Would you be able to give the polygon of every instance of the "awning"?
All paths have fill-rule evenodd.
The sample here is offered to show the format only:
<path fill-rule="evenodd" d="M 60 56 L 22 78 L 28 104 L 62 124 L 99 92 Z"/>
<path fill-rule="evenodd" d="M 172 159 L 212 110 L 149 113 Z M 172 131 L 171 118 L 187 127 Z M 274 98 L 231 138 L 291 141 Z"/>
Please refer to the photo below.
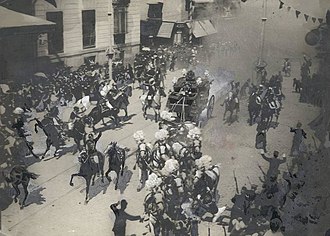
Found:
<path fill-rule="evenodd" d="M 214 3 L 214 0 L 193 0 L 194 3 Z"/>
<path fill-rule="evenodd" d="M 214 27 L 210 21 L 211 20 L 203 20 L 199 21 L 194 21 L 192 24 L 192 29 L 193 35 L 197 38 L 203 37 L 209 35 L 211 35 L 217 33 L 216 29 Z"/>
<path fill-rule="evenodd" d="M 0 15 L 2 20 L 0 22 L 0 32 L 1 34 L 10 33 L 20 33 L 17 31 L 22 30 L 31 33 L 36 32 L 34 31 L 43 32 L 53 29 L 51 28 L 57 24 L 54 23 L 40 18 L 25 14 L 10 10 L 4 7 L 0 7 Z"/>
<path fill-rule="evenodd" d="M 163 22 L 158 32 L 157 37 L 166 38 L 171 38 L 172 32 L 174 27 L 174 23 L 168 22 Z"/>
<path fill-rule="evenodd" d="M 204 29 L 206 31 L 208 35 L 216 34 L 217 32 L 215 28 L 211 22 L 209 21 L 211 20 L 203 20 L 199 22 Z"/>

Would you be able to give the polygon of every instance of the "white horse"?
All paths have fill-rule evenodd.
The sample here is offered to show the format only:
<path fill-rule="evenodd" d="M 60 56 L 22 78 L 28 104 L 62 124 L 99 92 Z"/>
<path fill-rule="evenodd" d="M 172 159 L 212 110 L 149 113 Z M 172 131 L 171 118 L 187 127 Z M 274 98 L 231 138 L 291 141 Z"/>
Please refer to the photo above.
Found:
<path fill-rule="evenodd" d="M 146 120 L 147 118 L 147 110 L 151 108 L 152 109 L 154 110 L 155 118 L 155 122 L 159 122 L 158 121 L 160 117 L 161 102 L 161 98 L 159 90 L 157 90 L 155 95 L 152 97 L 146 93 L 146 94 L 141 95 L 139 98 L 142 104 L 143 115 Z"/>

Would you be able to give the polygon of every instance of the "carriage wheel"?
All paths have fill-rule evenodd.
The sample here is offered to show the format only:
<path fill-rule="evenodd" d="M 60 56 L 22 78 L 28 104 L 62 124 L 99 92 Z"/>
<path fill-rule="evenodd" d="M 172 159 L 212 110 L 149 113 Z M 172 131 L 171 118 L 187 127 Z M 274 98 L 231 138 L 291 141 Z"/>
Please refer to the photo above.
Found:
<path fill-rule="evenodd" d="M 207 110 L 207 118 L 210 119 L 212 115 L 213 110 L 215 101 L 215 97 L 216 96 L 212 95 L 208 103 Z"/>

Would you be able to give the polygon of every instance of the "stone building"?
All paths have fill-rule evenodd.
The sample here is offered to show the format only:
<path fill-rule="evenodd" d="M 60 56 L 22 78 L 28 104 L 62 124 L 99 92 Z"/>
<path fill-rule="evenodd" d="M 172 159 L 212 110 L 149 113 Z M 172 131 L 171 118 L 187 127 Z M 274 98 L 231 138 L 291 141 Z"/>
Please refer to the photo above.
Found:
<path fill-rule="evenodd" d="M 166 0 L 162 1 L 152 0 L 143 0 L 143 4 L 141 8 L 141 41 L 144 44 L 179 44 L 191 41 L 190 34 L 194 43 L 201 43 L 202 38 L 216 33 L 212 20 L 213 13 L 215 13 L 216 4 L 214 0 Z"/>
<path fill-rule="evenodd" d="M 39 35 L 38 46 L 38 56 L 41 64 L 56 63 L 63 63 L 69 66 L 77 67 L 87 61 L 93 61 L 102 64 L 107 62 L 106 50 L 107 50 L 112 41 L 115 53 L 115 57 L 123 59 L 126 62 L 131 61 L 135 54 L 139 51 L 140 45 L 140 24 L 139 1 L 133 0 L 112 0 L 112 5 L 109 0 L 76 0 L 72 1 L 62 0 L 56 0 L 56 7 L 42 0 L 37 0 L 35 4 L 35 16 L 52 22 L 56 23 L 55 31 Z"/>

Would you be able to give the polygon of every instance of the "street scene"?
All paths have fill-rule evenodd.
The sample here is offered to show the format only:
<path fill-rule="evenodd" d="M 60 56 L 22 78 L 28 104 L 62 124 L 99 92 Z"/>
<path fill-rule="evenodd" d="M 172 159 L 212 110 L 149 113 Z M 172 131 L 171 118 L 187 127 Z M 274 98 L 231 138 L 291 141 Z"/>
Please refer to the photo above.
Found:
<path fill-rule="evenodd" d="M 0 235 L 45 236 L 71 235 L 158 236 L 182 235 L 203 236 L 260 236 L 264 235 L 330 236 L 330 187 L 328 181 L 330 174 L 330 56 L 330 2 L 319 0 L 127 0 L 74 0 L 36 0 L 32 1 L 2 0 L 0 7 L 0 43 Z"/>

